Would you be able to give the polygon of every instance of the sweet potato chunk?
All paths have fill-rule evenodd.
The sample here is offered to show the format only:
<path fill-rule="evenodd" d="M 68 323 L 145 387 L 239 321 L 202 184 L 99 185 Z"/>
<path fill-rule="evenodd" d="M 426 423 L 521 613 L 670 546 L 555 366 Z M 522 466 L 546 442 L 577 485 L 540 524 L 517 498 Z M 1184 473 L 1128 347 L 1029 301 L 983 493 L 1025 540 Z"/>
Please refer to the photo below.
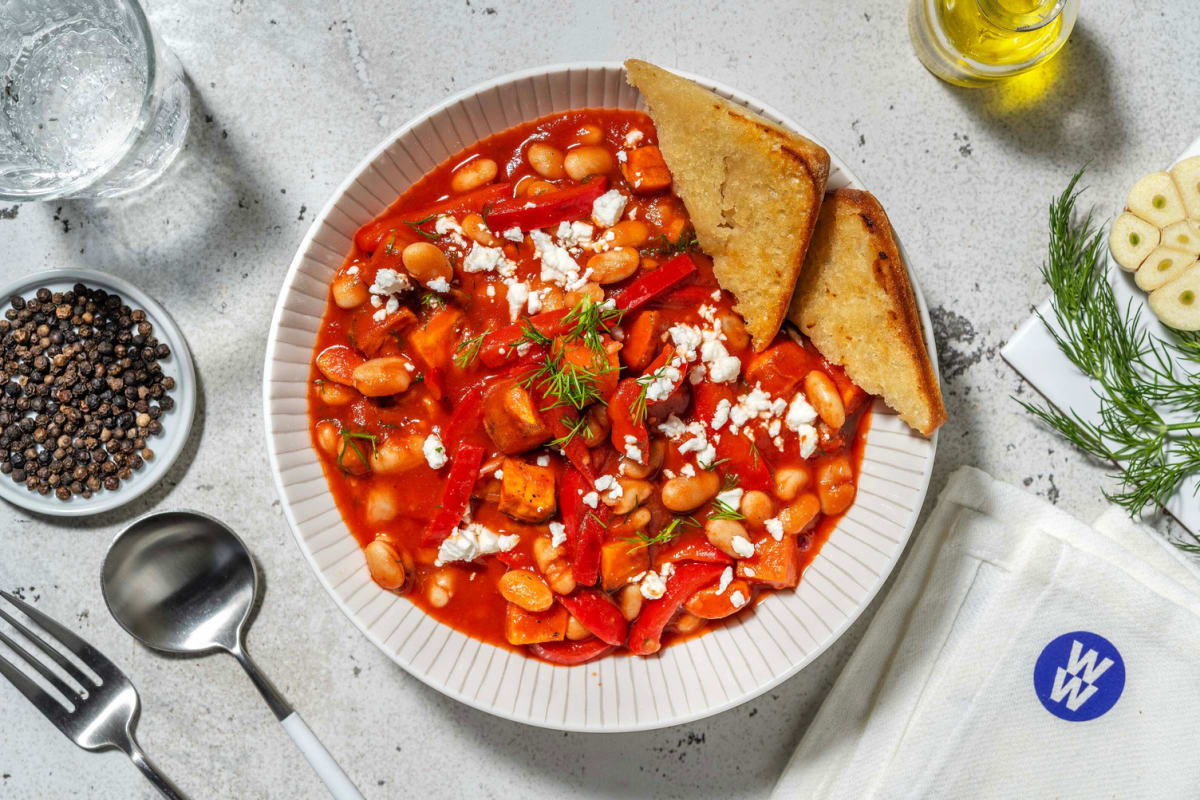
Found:
<path fill-rule="evenodd" d="M 498 449 L 507 454 L 523 452 L 533 448 L 550 438 L 551 432 L 538 411 L 529 392 L 515 381 L 508 381 L 498 385 L 489 392 L 484 401 L 484 428 Z"/>
<path fill-rule="evenodd" d="M 503 463 L 498 510 L 516 519 L 534 523 L 545 522 L 556 511 L 555 479 L 552 468 L 532 465 L 515 458 L 506 458 Z"/>
<path fill-rule="evenodd" d="M 752 557 L 738 560 L 736 570 L 737 577 L 746 581 L 776 588 L 793 588 L 798 585 L 800 577 L 799 556 L 795 536 L 784 535 L 779 542 L 767 534 L 755 544 L 755 553 Z"/>
<path fill-rule="evenodd" d="M 672 182 L 672 176 L 658 147 L 653 145 L 647 145 L 628 152 L 626 161 L 621 164 L 621 170 L 636 195 L 652 194 L 669 188 Z"/>
<path fill-rule="evenodd" d="M 628 583 L 630 578 L 650 569 L 649 548 L 636 546 L 628 541 L 612 541 L 603 545 L 601 551 L 601 576 L 602 586 L 605 591 L 612 591 L 620 588 Z"/>
<path fill-rule="evenodd" d="M 514 645 L 524 645 L 564 640 L 569 616 L 565 608 L 557 603 L 548 610 L 541 612 L 529 612 L 512 603 L 508 603 L 505 624 L 505 633 L 507 641 Z"/>
<path fill-rule="evenodd" d="M 795 342 L 784 340 L 773 345 L 766 350 L 754 356 L 745 371 L 745 379 L 748 386 L 759 384 L 763 390 L 775 397 L 782 397 L 790 394 L 811 370 L 819 366 L 817 360 Z"/>
<path fill-rule="evenodd" d="M 409 336 L 408 341 L 414 351 L 428 369 L 446 369 L 451 361 L 453 347 L 455 346 L 457 327 L 462 318 L 462 312 L 452 308 L 445 308 L 433 316 L 423 327 L 416 328 Z"/>

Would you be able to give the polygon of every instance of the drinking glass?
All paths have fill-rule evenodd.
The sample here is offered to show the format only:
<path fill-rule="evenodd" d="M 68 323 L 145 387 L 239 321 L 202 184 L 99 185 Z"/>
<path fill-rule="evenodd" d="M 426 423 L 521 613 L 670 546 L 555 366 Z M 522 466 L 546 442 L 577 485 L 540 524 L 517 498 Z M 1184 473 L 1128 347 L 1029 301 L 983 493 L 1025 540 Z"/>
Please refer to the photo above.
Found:
<path fill-rule="evenodd" d="M 190 116 L 190 94 L 177 58 L 156 38 L 137 0 L 0 0 L 0 200 L 29 201 L 71 197 L 113 197 L 143 187 L 161 175 L 182 147 Z"/>
<path fill-rule="evenodd" d="M 945 81 L 962 86 L 979 86 L 1031 70 L 1054 56 L 1069 39 L 1078 15 L 1079 0 L 911 0 L 909 15 L 910 37 L 917 55 L 928 70 Z"/>

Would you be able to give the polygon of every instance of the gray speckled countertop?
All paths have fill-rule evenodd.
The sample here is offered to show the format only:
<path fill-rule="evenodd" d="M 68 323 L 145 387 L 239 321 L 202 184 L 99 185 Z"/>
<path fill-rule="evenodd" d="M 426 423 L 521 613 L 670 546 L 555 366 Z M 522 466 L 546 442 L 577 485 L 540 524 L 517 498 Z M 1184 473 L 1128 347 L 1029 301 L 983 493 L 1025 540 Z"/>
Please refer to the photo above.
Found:
<path fill-rule="evenodd" d="M 134 197 L 100 205 L 78 202 L 0 207 L 0 279 L 66 264 L 107 270 L 137 283 L 168 307 L 191 341 L 201 384 L 200 412 L 187 452 L 163 484 L 128 508 L 77 523 L 43 519 L 0 504 L 0 582 L 71 625 L 123 666 L 144 699 L 140 738 L 147 751 L 195 798 L 323 797 L 323 789 L 231 658 L 176 660 L 151 655 L 122 632 L 105 612 L 96 578 L 105 546 L 122 523 L 151 508 L 196 507 L 229 520 L 250 542 L 266 575 L 266 597 L 250 637 L 251 650 L 368 797 L 694 796 L 765 795 L 862 631 L 870 612 L 811 667 L 755 702 L 704 721 L 658 732 L 612 736 L 567 735 L 507 723 L 444 698 L 401 671 L 347 622 L 304 564 L 279 511 L 264 452 L 260 389 L 264 342 L 277 288 L 313 214 L 365 152 L 406 119 L 456 91 L 505 72 L 546 63 L 636 55 L 735 85 L 800 120 L 846 160 L 883 202 L 912 259 L 911 266 L 933 313 L 948 411 L 930 498 L 957 465 L 972 464 L 1044 496 L 1085 520 L 1101 512 L 1104 469 L 1090 465 L 1028 419 L 1009 396 L 1030 394 L 997 351 L 1044 293 L 1036 270 L 1045 245 L 1045 208 L 1080 163 L 1091 162 L 1089 197 L 1111 214 L 1136 176 L 1161 166 L 1195 138 L 1199 90 L 1185 59 L 1200 50 L 1192 0 L 1085 0 L 1080 23 L 1040 94 L 1026 83 L 981 92 L 950 87 L 929 76 L 911 54 L 901 0 L 821 0 L 789 12 L 785 3 L 740 4 L 680 2 L 560 3 L 229 0 L 153 0 L 151 22 L 179 56 L 194 86 L 193 124 L 184 153 L 165 179 Z M 67 741 L 8 686 L 0 685 L 0 798 L 150 798 L 153 793 L 122 755 L 88 755 Z"/>

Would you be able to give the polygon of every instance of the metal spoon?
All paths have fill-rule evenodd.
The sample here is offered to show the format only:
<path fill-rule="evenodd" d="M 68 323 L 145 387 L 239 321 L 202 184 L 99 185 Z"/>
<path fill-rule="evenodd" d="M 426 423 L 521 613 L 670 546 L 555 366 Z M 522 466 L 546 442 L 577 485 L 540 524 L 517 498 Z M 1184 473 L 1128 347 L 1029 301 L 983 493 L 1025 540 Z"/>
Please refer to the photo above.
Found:
<path fill-rule="evenodd" d="M 196 512 L 176 511 L 146 515 L 132 523 L 114 539 L 104 561 L 101 578 L 103 594 L 108 608 L 121 626 L 148 647 L 167 652 L 201 655 L 221 649 L 237 658 L 282 725 L 337 800 L 362 800 L 361 794 L 300 717 L 253 662 L 245 649 L 245 634 L 257 592 L 258 574 L 252 557 L 240 538 L 219 520 Z"/>

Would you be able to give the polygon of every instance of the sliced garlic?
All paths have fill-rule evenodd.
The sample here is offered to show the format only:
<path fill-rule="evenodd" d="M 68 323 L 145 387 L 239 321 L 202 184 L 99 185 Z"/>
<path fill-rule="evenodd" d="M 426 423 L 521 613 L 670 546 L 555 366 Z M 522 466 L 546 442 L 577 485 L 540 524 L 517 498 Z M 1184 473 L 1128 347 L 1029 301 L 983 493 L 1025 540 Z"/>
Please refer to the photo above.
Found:
<path fill-rule="evenodd" d="M 1110 233 L 1109 245 L 1112 256 L 1122 268 L 1134 272 L 1160 242 L 1160 232 L 1157 227 L 1129 212 L 1124 212 L 1113 223 Z"/>
<path fill-rule="evenodd" d="M 1138 286 L 1145 291 L 1152 291 L 1168 283 L 1178 277 L 1197 261 L 1195 256 L 1181 250 L 1164 246 L 1160 246 L 1150 253 L 1135 274 L 1135 280 Z"/>
<path fill-rule="evenodd" d="M 1145 176 L 1138 181 L 1129 192 L 1126 203 L 1128 209 L 1138 216 L 1161 229 L 1171 224 L 1184 219 L 1186 215 L 1181 197 L 1171 176 L 1165 172 L 1156 172 Z"/>
<path fill-rule="evenodd" d="M 1164 324 L 1181 331 L 1193 331 L 1200 330 L 1200 268 L 1193 267 L 1174 280 L 1150 293 L 1149 302 L 1151 309 Z"/>
<path fill-rule="evenodd" d="M 1161 243 L 1166 246 L 1187 252 L 1194 256 L 1200 256 L 1200 225 L 1190 220 L 1183 220 L 1166 227 L 1162 232 Z"/>
<path fill-rule="evenodd" d="M 1200 223 L 1200 156 L 1193 156 L 1180 162 L 1170 169 L 1170 173 L 1181 196 L 1187 215 Z"/>

